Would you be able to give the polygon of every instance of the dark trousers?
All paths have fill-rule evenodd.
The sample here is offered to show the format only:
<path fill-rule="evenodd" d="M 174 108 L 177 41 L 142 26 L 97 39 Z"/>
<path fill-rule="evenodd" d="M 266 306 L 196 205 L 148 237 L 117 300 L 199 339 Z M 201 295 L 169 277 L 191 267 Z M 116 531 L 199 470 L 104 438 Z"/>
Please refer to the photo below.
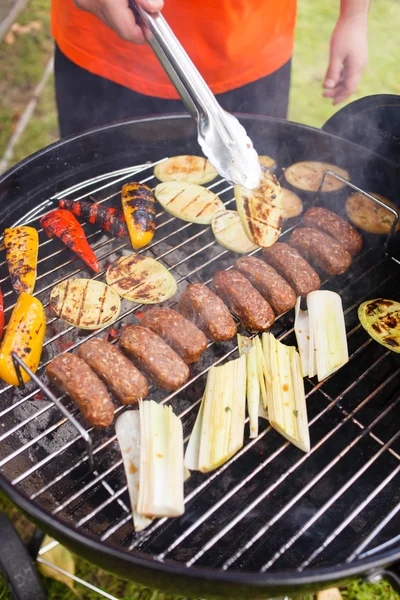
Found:
<path fill-rule="evenodd" d="M 96 126 L 127 118 L 181 112 L 186 112 L 183 103 L 179 100 L 164 99 L 140 94 L 104 78 L 93 74 L 70 61 L 56 45 L 55 60 L 55 87 L 61 137 L 72 135 Z M 227 111 L 287 118 L 291 65 L 290 60 L 285 65 L 270 75 L 242 87 L 216 96 L 222 107 Z"/>

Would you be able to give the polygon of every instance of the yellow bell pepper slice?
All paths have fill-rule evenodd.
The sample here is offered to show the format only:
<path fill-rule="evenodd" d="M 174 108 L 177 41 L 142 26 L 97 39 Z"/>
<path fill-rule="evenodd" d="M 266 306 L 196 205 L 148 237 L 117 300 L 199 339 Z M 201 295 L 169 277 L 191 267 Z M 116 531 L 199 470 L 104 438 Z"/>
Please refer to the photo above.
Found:
<path fill-rule="evenodd" d="M 38 233 L 36 229 L 26 226 L 7 228 L 4 232 L 4 243 L 6 250 L 6 257 L 12 285 L 15 291 L 32 294 L 35 286 L 38 250 Z"/>
<path fill-rule="evenodd" d="M 0 378 L 8 384 L 16 386 L 19 384 L 12 358 L 11 353 L 15 352 L 25 363 L 29 367 L 31 371 L 35 373 L 39 365 L 46 328 L 46 317 L 44 308 L 41 302 L 36 298 L 22 291 L 12 313 L 0 348 Z M 30 378 L 26 372 L 21 368 L 22 379 L 26 383 Z"/>
<path fill-rule="evenodd" d="M 123 212 L 127 226 L 131 243 L 134 249 L 138 249 L 148 245 L 153 238 L 156 226 L 156 206 L 154 196 L 152 190 L 145 185 L 140 183 L 133 182 L 123 185 L 121 196 Z"/>

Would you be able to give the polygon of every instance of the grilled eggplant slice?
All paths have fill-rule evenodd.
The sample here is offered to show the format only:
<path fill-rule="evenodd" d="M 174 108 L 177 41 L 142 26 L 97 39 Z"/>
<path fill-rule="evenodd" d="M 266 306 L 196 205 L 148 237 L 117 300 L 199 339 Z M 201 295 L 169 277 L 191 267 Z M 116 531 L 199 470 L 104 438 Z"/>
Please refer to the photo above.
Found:
<path fill-rule="evenodd" d="M 131 255 L 119 258 L 111 264 L 107 270 L 106 277 L 107 282 L 121 297 L 134 302 L 145 304 L 154 304 L 163 302 L 172 297 L 177 292 L 177 285 L 175 280 L 171 273 L 159 262 L 152 258 L 136 254 Z"/>
<path fill-rule="evenodd" d="M 250 241 L 245 232 L 238 214 L 236 211 L 225 210 L 218 213 L 213 217 L 212 224 L 212 229 L 217 242 L 227 249 L 237 253 L 247 253 L 257 249 L 256 245 Z"/>
<path fill-rule="evenodd" d="M 303 209 L 303 205 L 302 201 L 299 196 L 290 190 L 286 188 L 282 188 L 283 217 L 285 219 L 293 218 L 301 214 Z"/>
<path fill-rule="evenodd" d="M 397 353 L 400 353 L 400 302 L 379 298 L 364 302 L 359 306 L 358 313 L 359 320 L 370 336 L 376 341 L 385 347 Z"/>
<path fill-rule="evenodd" d="M 123 211 L 131 243 L 134 249 L 138 249 L 148 245 L 154 236 L 156 225 L 156 205 L 154 196 L 152 190 L 144 184 L 134 182 L 125 184 L 122 189 L 121 198 Z"/>
<path fill-rule="evenodd" d="M 206 158 L 188 155 L 182 155 L 170 158 L 156 165 L 154 169 L 154 175 L 160 182 L 175 181 L 179 181 L 201 185 L 211 182 L 217 175 L 217 171 Z"/>
<path fill-rule="evenodd" d="M 235 185 L 234 190 L 236 202 L 237 210 L 247 237 L 256 245 L 262 247 L 270 247 L 280 236 L 283 214 L 282 193 L 280 185 L 275 176 L 269 171 L 262 167 L 261 179 L 259 187 L 254 190 L 250 190 L 240 185 Z"/>
<path fill-rule="evenodd" d="M 259 155 L 258 159 L 261 165 L 265 166 L 267 169 L 271 170 L 275 170 L 277 165 L 276 161 L 271 157 L 267 155 Z"/>
<path fill-rule="evenodd" d="M 155 192 L 155 196 L 165 210 L 176 217 L 189 222 L 200 224 L 210 224 L 213 217 L 216 213 L 224 209 L 222 201 L 211 191 L 198 185 L 184 182 L 167 182 L 157 185 Z"/>
<path fill-rule="evenodd" d="M 350 180 L 350 175 L 345 169 L 329 163 L 313 161 L 305 161 L 292 164 L 286 168 L 284 175 L 288 183 L 294 187 L 309 192 L 317 192 L 322 179 L 324 171 L 329 170 L 347 180 Z M 326 176 L 321 192 L 332 192 L 343 188 L 345 184 L 334 178 L 330 175 Z"/>
<path fill-rule="evenodd" d="M 6 251 L 6 258 L 13 288 L 17 293 L 24 292 L 32 294 L 35 286 L 37 270 L 38 242 L 38 233 L 36 229 L 26 226 L 5 229 L 4 234 L 4 243 Z"/>
<path fill-rule="evenodd" d="M 50 306 L 54 313 L 70 325 L 81 329 L 90 330 L 94 330 L 109 325 L 115 321 L 119 314 L 120 310 L 120 299 L 118 294 L 109 286 L 101 282 L 95 280 L 80 278 L 73 278 L 59 283 L 52 290 L 50 296 Z"/>
<path fill-rule="evenodd" d="M 345 206 L 346 212 L 349 219 L 352 223 L 361 229 L 369 233 L 387 235 L 389 234 L 394 220 L 394 215 L 390 212 L 359 192 L 354 192 L 347 198 Z M 374 196 L 386 204 L 400 211 L 400 207 L 381 195 L 373 192 L 369 192 Z M 400 220 L 397 226 L 396 231 L 400 230 Z"/>

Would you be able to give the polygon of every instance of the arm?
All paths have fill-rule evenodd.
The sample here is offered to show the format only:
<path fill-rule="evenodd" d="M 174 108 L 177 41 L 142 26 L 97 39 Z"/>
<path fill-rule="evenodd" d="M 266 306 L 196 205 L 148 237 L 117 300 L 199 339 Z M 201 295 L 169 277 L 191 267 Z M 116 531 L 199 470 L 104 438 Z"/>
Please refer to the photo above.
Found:
<path fill-rule="evenodd" d="M 332 35 L 330 47 L 330 61 L 324 83 L 324 96 L 333 99 L 333 105 L 342 102 L 355 92 L 361 79 L 361 75 L 367 64 L 368 48 L 368 18 L 369 0 L 341 0 L 340 15 Z"/>
<path fill-rule="evenodd" d="M 94 14 L 119 35 L 122 39 L 136 43 L 141 44 L 145 43 L 145 39 L 141 28 L 136 22 L 133 12 L 128 6 L 128 0 L 74 0 L 76 6 L 80 9 Z M 138 4 L 150 12 L 157 12 L 162 10 L 163 6 L 163 0 L 137 0 Z"/>

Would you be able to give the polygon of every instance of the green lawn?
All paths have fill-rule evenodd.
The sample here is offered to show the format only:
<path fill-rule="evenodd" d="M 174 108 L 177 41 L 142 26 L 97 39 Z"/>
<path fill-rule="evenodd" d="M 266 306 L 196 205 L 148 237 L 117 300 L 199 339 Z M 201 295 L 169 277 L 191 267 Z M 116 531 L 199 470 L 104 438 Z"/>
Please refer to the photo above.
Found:
<path fill-rule="evenodd" d="M 337 109 L 326 99 L 322 98 L 322 84 L 328 59 L 329 37 L 335 22 L 339 1 L 299 0 L 299 9 L 290 103 L 290 119 L 315 126 L 321 126 Z M 23 26 L 38 20 L 42 25 L 40 30 L 24 35 L 17 35 L 13 44 L 0 44 L 0 158 L 12 131 L 16 120 L 26 105 L 28 96 L 39 80 L 44 67 L 51 54 L 53 45 L 49 32 L 49 10 L 50 0 L 30 0 L 29 5 L 17 21 Z M 373 0 L 371 9 L 370 26 L 370 61 L 357 97 L 378 93 L 400 93 L 400 85 L 398 61 L 400 56 L 400 38 L 398 31 L 400 20 L 400 0 Z M 14 158 L 15 162 L 56 140 L 58 135 L 52 79 L 50 80 L 41 98 L 33 118 L 17 146 Z M 132 584 L 127 584 L 78 559 L 77 564 L 77 575 L 124 600 L 153 598 L 152 592 Z M 398 597 L 386 582 L 370 585 L 355 582 L 341 593 L 349 600 L 394 600 Z M 9 502 L 5 497 L 0 494 L 0 509 L 7 512 L 24 538 L 28 538 L 33 528 Z M 60 583 L 46 580 L 45 584 L 51 600 L 74 600 L 78 597 Z M 94 600 L 97 595 L 80 588 L 79 593 L 80 600 Z M 4 582 L 0 579 L 0 600 L 8 598 Z M 158 594 L 159 600 L 168 599 L 162 594 Z"/>

